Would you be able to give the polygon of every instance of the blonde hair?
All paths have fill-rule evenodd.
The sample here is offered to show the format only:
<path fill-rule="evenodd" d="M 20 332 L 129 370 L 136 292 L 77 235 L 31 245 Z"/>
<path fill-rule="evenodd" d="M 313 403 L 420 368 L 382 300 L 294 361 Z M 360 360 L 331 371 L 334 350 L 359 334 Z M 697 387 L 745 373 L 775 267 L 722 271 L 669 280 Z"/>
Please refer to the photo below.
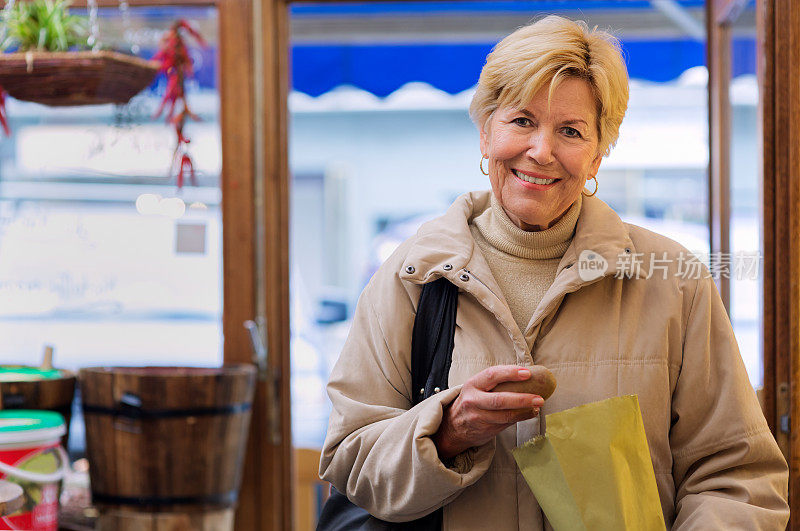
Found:
<path fill-rule="evenodd" d="M 591 87 L 597 103 L 598 153 L 607 156 L 618 138 L 620 125 L 627 109 L 628 97 L 628 76 L 619 41 L 609 33 L 595 28 L 591 31 L 584 21 L 573 21 L 559 16 L 551 15 L 518 29 L 499 42 L 488 56 L 469 109 L 470 117 L 482 129 L 496 109 L 501 106 L 524 108 L 543 87 L 549 83 L 548 100 L 562 80 L 572 77 L 585 79 Z"/>

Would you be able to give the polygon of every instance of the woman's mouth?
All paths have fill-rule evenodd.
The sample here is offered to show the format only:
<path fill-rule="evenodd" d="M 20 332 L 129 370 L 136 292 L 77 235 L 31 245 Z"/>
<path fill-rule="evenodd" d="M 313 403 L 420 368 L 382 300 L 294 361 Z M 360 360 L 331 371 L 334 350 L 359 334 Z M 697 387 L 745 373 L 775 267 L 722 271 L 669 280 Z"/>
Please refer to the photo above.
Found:
<path fill-rule="evenodd" d="M 521 183 L 524 186 L 535 189 L 544 189 L 548 188 L 561 179 L 553 178 L 542 178 L 529 175 L 518 170 L 512 170 L 512 172 Z"/>

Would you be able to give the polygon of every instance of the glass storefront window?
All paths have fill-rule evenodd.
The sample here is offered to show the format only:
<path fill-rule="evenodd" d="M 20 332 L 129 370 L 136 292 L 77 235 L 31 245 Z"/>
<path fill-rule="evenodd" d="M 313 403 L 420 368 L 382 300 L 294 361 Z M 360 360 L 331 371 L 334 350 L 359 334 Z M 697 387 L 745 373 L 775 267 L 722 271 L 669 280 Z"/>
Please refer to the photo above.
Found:
<path fill-rule="evenodd" d="M 44 344 L 54 345 L 56 366 L 71 369 L 93 365 L 219 365 L 222 360 L 221 313 L 222 306 L 221 229 L 219 177 L 221 156 L 216 69 L 216 8 L 150 7 L 130 9 L 125 18 L 119 9 L 99 9 L 100 40 L 104 45 L 130 50 L 147 59 L 154 54 L 161 36 L 174 20 L 182 17 L 199 29 L 209 48 L 191 50 L 198 78 L 188 83 L 188 99 L 203 121 L 186 124 L 199 183 L 179 191 L 170 170 L 175 142 L 174 130 L 155 114 L 164 89 L 163 79 L 133 98 L 129 104 L 55 108 L 9 99 L 7 106 L 13 136 L 0 140 L 0 338 L 0 359 L 4 363 L 38 364 Z"/>

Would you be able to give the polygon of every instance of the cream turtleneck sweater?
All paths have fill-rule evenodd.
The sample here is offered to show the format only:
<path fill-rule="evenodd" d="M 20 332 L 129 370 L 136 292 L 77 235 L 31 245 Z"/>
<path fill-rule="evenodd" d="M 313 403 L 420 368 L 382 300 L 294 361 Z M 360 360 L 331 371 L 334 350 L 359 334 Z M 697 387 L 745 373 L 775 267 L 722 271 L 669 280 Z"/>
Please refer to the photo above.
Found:
<path fill-rule="evenodd" d="M 473 219 L 470 226 L 473 237 L 483 254 L 520 330 L 524 333 L 536 308 L 555 278 L 558 265 L 572 240 L 582 203 L 582 195 L 573 203 L 563 217 L 553 227 L 540 231 L 523 231 L 512 222 L 492 193 L 490 207 Z"/>

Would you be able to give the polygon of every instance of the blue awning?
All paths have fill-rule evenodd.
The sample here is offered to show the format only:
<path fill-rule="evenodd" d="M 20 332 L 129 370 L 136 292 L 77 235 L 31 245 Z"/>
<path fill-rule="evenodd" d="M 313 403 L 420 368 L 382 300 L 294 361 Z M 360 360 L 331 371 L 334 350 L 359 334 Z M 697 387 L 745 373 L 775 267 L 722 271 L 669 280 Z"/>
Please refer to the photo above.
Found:
<path fill-rule="evenodd" d="M 475 86 L 486 57 L 495 43 L 482 40 L 421 42 L 360 42 L 300 41 L 292 44 L 292 87 L 311 96 L 318 96 L 340 85 L 351 85 L 383 98 L 409 82 L 423 82 L 448 93 L 455 94 Z M 405 21 L 433 16 L 458 16 L 480 21 L 492 16 L 511 16 L 522 21 L 548 13 L 562 13 L 573 18 L 590 18 L 601 15 L 622 21 L 649 20 L 641 27 L 647 27 L 659 11 L 650 0 L 515 0 L 475 1 L 452 0 L 444 1 L 365 2 L 293 4 L 289 10 L 293 21 L 313 20 L 322 27 L 328 21 L 386 19 L 402 16 Z M 704 42 L 691 38 L 677 23 L 661 13 L 666 31 L 656 36 L 640 32 L 635 36 L 631 35 L 622 43 L 630 78 L 653 82 L 668 82 L 674 80 L 687 70 L 706 63 Z M 755 74 L 756 47 L 754 35 L 746 37 L 739 35 L 733 44 L 733 75 Z M 691 19 L 703 11 L 705 0 L 674 0 L 674 5 Z M 746 8 L 751 11 L 755 8 L 755 0 L 748 0 Z M 478 21 L 472 28 L 481 28 Z M 671 27 L 674 31 L 674 37 L 668 32 Z"/>
<path fill-rule="evenodd" d="M 290 10 L 291 16 L 326 15 L 348 15 L 357 16 L 392 13 L 399 14 L 423 14 L 450 12 L 490 13 L 544 13 L 566 11 L 609 11 L 654 10 L 651 0 L 484 0 L 480 1 L 470 0 L 428 1 L 396 1 L 342 2 L 313 2 L 291 5 Z M 705 6 L 705 0 L 676 0 L 676 4 L 683 8 L 701 8 Z M 755 0 L 749 0 L 749 5 L 754 4 Z"/>
<path fill-rule="evenodd" d="M 483 64 L 494 43 L 478 44 L 434 44 L 404 45 L 296 45 L 291 47 L 292 85 L 294 89 L 312 96 L 318 96 L 340 85 L 352 85 L 381 97 L 387 96 L 405 84 L 411 82 L 424 82 L 450 94 L 456 94 L 476 85 Z M 653 82 L 666 82 L 674 80 L 689 68 L 706 65 L 704 44 L 693 40 L 623 41 L 623 49 L 630 78 Z M 755 40 L 746 38 L 733 41 L 733 75 L 755 74 L 756 54 Z"/>

